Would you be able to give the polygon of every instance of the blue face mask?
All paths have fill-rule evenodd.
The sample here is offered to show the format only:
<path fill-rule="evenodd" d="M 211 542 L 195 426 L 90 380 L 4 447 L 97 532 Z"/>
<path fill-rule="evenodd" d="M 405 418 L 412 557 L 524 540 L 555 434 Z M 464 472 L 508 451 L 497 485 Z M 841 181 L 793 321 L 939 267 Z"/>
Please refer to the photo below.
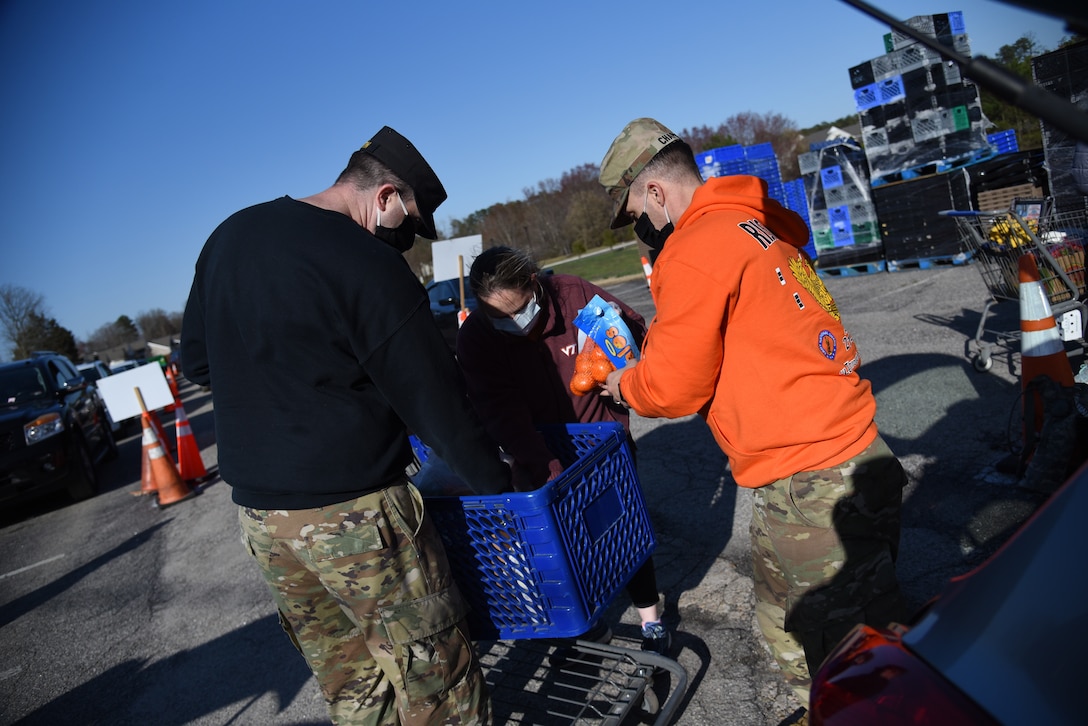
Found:
<path fill-rule="evenodd" d="M 492 323 L 496 330 L 516 335 L 526 336 L 532 328 L 539 316 L 541 308 L 534 294 L 522 310 L 509 317 L 497 318 L 491 318 Z"/>

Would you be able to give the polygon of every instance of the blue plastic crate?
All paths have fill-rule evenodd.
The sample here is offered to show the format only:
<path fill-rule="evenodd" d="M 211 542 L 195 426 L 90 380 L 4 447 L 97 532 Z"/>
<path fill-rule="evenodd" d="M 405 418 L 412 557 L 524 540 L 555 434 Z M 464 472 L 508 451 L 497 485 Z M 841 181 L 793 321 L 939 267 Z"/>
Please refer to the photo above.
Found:
<path fill-rule="evenodd" d="M 854 94 L 856 110 L 860 112 L 868 110 L 882 104 L 881 95 L 877 84 L 873 83 L 855 90 Z"/>
<path fill-rule="evenodd" d="M 769 142 L 762 142 L 764 143 L 755 144 L 744 147 L 745 158 L 749 160 L 771 159 L 775 161 L 776 157 L 773 145 Z"/>
<path fill-rule="evenodd" d="M 963 14 L 960 10 L 953 12 L 949 12 L 948 16 L 950 28 L 953 35 L 960 35 L 965 33 L 965 26 L 963 18 Z"/>
<path fill-rule="evenodd" d="M 834 165 L 825 167 L 820 170 L 820 175 L 822 186 L 826 189 L 842 186 L 843 182 L 842 170 L 840 165 Z"/>
<path fill-rule="evenodd" d="M 713 153 L 717 162 L 724 163 L 734 161 L 743 160 L 745 157 L 744 147 L 738 144 L 713 149 L 708 153 Z"/>
<path fill-rule="evenodd" d="M 574 637 L 588 630 L 657 546 L 623 427 L 615 422 L 541 427 L 549 448 L 567 467 L 560 476 L 533 492 L 454 497 L 427 497 L 425 507 L 442 537 L 457 584 L 471 607 L 469 624 L 474 640 Z M 430 451 L 417 441 L 412 442 L 422 461 L 427 459 Z"/>

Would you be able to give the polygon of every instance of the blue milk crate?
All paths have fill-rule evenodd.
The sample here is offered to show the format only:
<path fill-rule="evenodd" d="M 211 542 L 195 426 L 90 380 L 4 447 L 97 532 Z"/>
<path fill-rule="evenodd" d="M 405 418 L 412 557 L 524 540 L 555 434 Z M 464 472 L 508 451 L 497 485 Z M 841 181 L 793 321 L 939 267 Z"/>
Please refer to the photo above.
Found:
<path fill-rule="evenodd" d="M 840 165 L 834 165 L 825 167 L 820 170 L 820 177 L 824 190 L 842 186 L 843 182 L 842 170 Z"/>
<path fill-rule="evenodd" d="M 879 88 L 877 83 L 873 83 L 862 87 L 854 91 L 855 104 L 857 112 L 863 112 L 882 104 Z"/>
<path fill-rule="evenodd" d="M 425 509 L 441 535 L 458 586 L 471 607 L 469 626 L 474 640 L 574 637 L 587 631 L 656 548 L 656 540 L 623 428 L 617 422 L 540 427 L 549 448 L 566 466 L 562 475 L 531 492 L 453 497 L 426 497 Z M 430 450 L 415 440 L 412 446 L 424 461 Z"/>
<path fill-rule="evenodd" d="M 767 159 L 776 160 L 776 155 L 773 146 L 770 142 L 765 142 L 754 144 L 744 147 L 745 158 L 749 160 Z"/>

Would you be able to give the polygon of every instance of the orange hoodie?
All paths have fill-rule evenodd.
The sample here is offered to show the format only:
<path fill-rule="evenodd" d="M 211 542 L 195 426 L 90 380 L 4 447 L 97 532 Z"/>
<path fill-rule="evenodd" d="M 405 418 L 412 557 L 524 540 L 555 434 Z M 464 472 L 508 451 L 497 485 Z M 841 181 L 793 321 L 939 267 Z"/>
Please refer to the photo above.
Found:
<path fill-rule="evenodd" d="M 878 435 L 874 420 L 876 405 L 869 382 L 858 377 L 859 351 L 842 324 L 835 303 L 801 249 L 807 242 L 809 232 L 802 219 L 767 196 L 766 182 L 751 176 L 712 178 L 699 188 L 655 262 L 651 284 L 657 312 L 644 341 L 641 362 L 621 378 L 622 397 L 642 416 L 675 418 L 699 412 L 729 459 L 734 479 L 743 487 L 759 487 L 799 472 L 831 467 L 863 451 Z"/>

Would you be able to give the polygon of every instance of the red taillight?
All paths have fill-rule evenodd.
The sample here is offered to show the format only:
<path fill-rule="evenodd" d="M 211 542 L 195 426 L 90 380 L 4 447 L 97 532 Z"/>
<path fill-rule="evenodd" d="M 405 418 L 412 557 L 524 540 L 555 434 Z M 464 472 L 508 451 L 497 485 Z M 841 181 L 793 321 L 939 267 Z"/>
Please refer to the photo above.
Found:
<path fill-rule="evenodd" d="M 815 726 L 844 726 L 878 724 L 882 726 L 960 726 L 964 725 L 997 726 L 997 722 L 954 686 L 904 647 L 896 634 L 888 631 L 879 632 L 862 624 L 856 628 L 827 659 L 813 680 L 809 720 Z"/>

